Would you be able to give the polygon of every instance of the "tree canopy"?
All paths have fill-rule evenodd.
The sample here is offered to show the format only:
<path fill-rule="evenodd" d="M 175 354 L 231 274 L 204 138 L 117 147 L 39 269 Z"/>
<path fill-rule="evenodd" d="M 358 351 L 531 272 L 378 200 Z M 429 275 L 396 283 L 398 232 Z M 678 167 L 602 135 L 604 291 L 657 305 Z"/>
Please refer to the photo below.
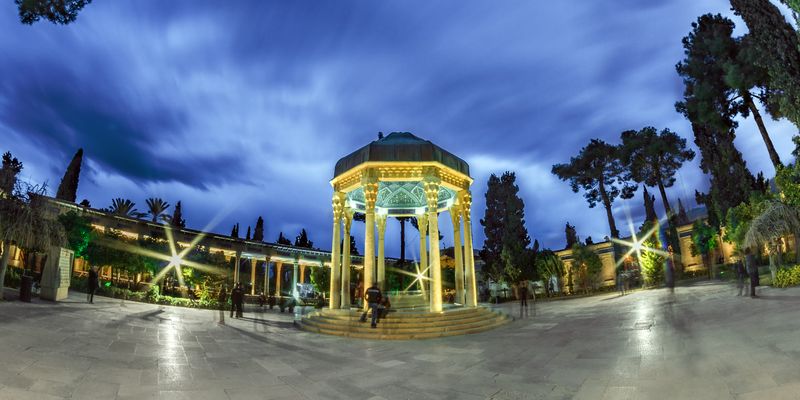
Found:
<path fill-rule="evenodd" d="M 93 0 L 13 0 L 18 7 L 20 21 L 24 24 L 30 25 L 43 18 L 55 24 L 60 24 L 65 25 L 75 21 L 78 14 L 85 5 L 89 4 Z"/>
<path fill-rule="evenodd" d="M 526 249 L 530 242 L 524 219 L 524 202 L 519 196 L 519 188 L 516 184 L 516 173 L 506 171 L 499 179 L 494 173 L 489 177 L 486 195 L 486 209 L 484 218 L 479 221 L 483 227 L 486 238 L 480 254 L 486 265 L 486 272 L 494 281 L 499 282 L 504 280 L 515 281 L 520 275 L 525 267 L 533 268 L 526 256 Z"/>
<path fill-rule="evenodd" d="M 636 185 L 630 183 L 627 178 L 624 166 L 621 161 L 618 147 L 609 144 L 599 139 L 592 139 L 588 145 L 581 149 L 578 155 L 572 158 L 568 164 L 555 164 L 551 172 L 564 181 L 568 181 L 574 193 L 584 190 L 584 197 L 592 208 L 601 202 L 606 210 L 611 237 L 619 239 L 619 234 L 611 208 L 613 201 L 617 198 L 628 199 L 632 197 L 636 189 Z"/>

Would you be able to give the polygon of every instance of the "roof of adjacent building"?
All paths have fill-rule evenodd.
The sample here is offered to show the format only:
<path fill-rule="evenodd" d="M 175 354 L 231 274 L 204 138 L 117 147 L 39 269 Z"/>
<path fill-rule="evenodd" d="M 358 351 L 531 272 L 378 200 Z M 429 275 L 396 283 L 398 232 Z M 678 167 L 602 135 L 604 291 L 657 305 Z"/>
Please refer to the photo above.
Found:
<path fill-rule="evenodd" d="M 437 162 L 452 169 L 469 176 L 469 166 L 465 161 L 427 140 L 422 139 L 408 132 L 392 132 L 386 136 L 372 142 L 337 161 L 334 174 L 335 177 L 363 163 L 370 162 Z"/>

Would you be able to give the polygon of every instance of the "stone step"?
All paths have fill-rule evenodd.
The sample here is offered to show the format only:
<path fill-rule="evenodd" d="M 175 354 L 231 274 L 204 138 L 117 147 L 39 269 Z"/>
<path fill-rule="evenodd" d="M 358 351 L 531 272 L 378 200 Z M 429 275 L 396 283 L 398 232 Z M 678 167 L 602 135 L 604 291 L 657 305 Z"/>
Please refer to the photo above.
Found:
<path fill-rule="evenodd" d="M 404 334 L 427 333 L 444 332 L 478 328 L 488 325 L 492 325 L 505 319 L 501 316 L 497 316 L 493 318 L 486 318 L 474 321 L 448 325 L 397 326 L 386 325 L 383 321 L 379 322 L 377 328 L 371 328 L 368 321 L 363 323 L 357 322 L 348 325 L 332 324 L 319 320 L 304 320 L 303 323 L 320 329 L 344 331 L 359 332 L 365 333 L 374 330 L 384 334 Z"/>
<path fill-rule="evenodd" d="M 484 321 L 493 318 L 493 316 L 487 315 L 482 315 L 469 318 L 454 320 L 426 321 L 419 322 L 417 321 L 394 321 L 390 319 L 383 319 L 379 320 L 382 325 L 387 327 L 408 329 L 434 327 L 435 328 L 445 328 L 451 326 L 455 326 Z M 346 320 L 332 319 L 328 319 L 323 317 L 319 317 L 308 320 L 327 324 L 333 326 L 351 326 L 354 324 L 360 324 L 359 319 Z"/>
<path fill-rule="evenodd" d="M 464 329 L 453 329 L 445 331 L 410 333 L 382 333 L 379 328 L 373 329 L 370 328 L 367 332 L 357 331 L 348 331 L 327 329 L 323 329 L 303 324 L 302 322 L 298 323 L 301 329 L 309 332 L 332 335 L 351 338 L 361 339 L 384 340 L 405 340 L 428 339 L 479 333 L 494 329 L 509 323 L 510 319 L 494 322 L 496 323 L 477 327 L 471 327 Z"/>
<path fill-rule="evenodd" d="M 432 338 L 481 332 L 498 327 L 511 321 L 508 316 L 480 307 L 478 308 L 469 308 L 449 309 L 441 313 L 419 312 L 393 312 L 379 322 L 377 328 L 371 328 L 368 322 L 360 323 L 359 319 L 362 313 L 358 311 L 342 310 L 323 310 L 311 313 L 295 324 L 305 331 L 355 338 L 398 340 Z"/>

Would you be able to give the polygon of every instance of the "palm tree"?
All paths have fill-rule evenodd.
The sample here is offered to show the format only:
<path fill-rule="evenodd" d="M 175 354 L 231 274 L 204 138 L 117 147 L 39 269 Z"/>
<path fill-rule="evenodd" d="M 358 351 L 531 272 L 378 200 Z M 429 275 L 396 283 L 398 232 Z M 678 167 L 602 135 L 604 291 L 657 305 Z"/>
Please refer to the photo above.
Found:
<path fill-rule="evenodd" d="M 159 218 L 171 205 L 160 198 L 148 198 L 146 201 L 148 207 L 149 213 L 152 218 L 152 222 L 158 222 Z M 162 217 L 163 220 L 166 216 Z"/>
<path fill-rule="evenodd" d="M 135 203 L 128 199 L 116 198 L 112 200 L 112 205 L 107 211 L 113 214 L 133 218 L 139 218 L 145 214 L 138 211 L 135 207 Z"/>
<path fill-rule="evenodd" d="M 800 210 L 794 207 L 779 201 L 769 201 L 764 211 L 753 219 L 748 230 L 745 235 L 744 240 L 744 248 L 757 248 L 766 244 L 770 246 L 770 269 L 774 283 L 777 267 L 782 263 L 782 259 L 780 249 L 780 239 L 789 234 L 794 234 L 797 238 L 800 231 Z"/>

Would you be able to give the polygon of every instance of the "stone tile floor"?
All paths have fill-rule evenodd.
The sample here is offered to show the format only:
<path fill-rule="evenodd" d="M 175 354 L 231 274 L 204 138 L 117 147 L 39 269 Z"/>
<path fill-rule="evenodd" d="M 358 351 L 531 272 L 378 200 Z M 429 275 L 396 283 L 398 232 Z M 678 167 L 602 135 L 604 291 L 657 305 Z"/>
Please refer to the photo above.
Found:
<path fill-rule="evenodd" d="M 292 316 L 274 311 L 245 313 L 245 319 L 220 321 L 219 312 L 158 306 L 101 298 L 92 305 L 81 302 L 83 297 L 75 292 L 67 302 L 0 302 L 0 399 L 526 399 L 800 399 L 800 289 L 761 289 L 761 299 L 735 297 L 735 289 L 725 283 L 678 287 L 673 295 L 665 290 L 640 291 L 621 297 L 610 295 L 530 305 L 527 316 L 489 333 L 422 341 L 367 341 L 324 336 L 298 331 L 292 325 Z M 498 308 L 519 317 L 517 305 L 509 304 Z"/>

